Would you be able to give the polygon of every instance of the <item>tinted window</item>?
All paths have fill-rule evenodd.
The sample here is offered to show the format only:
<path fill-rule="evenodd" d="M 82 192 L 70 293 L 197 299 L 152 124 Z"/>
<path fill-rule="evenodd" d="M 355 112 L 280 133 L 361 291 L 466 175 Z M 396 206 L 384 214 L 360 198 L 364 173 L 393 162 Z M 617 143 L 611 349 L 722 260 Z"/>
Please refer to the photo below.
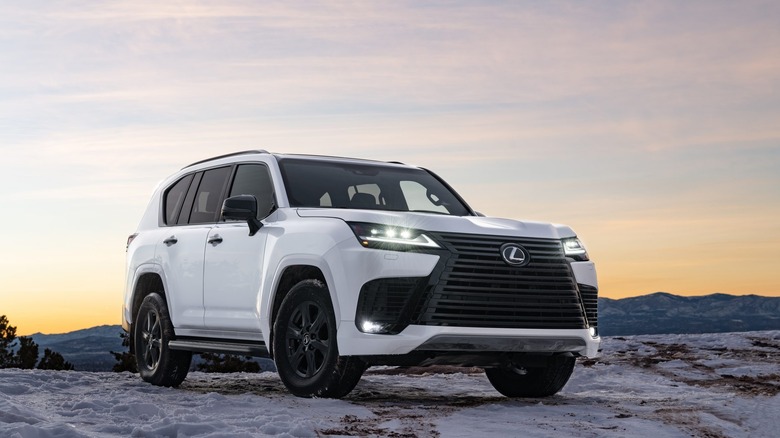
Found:
<path fill-rule="evenodd" d="M 230 167 L 225 167 L 221 168 L 213 169 L 204 172 L 200 184 L 193 200 L 192 209 L 189 221 L 190 224 L 206 223 L 212 223 L 217 221 L 221 208 L 220 201 L 228 178 L 230 173 Z"/>
<path fill-rule="evenodd" d="M 358 164 L 285 158 L 279 162 L 291 207 L 302 207 L 342 208 L 425 212 L 465 216 L 470 215 L 470 211 L 448 187 L 427 171 L 420 169 L 399 167 L 379 164 Z"/>
<path fill-rule="evenodd" d="M 246 195 L 254 195 L 258 202 L 258 219 L 266 218 L 272 207 L 274 198 L 272 181 L 268 169 L 265 165 L 255 164 L 246 164 L 238 166 L 229 196 Z"/>
<path fill-rule="evenodd" d="M 178 181 L 171 187 L 167 191 L 164 198 L 164 215 L 166 224 L 174 224 L 184 202 L 184 199 L 193 176 L 191 174 L 184 177 Z"/>
<path fill-rule="evenodd" d="M 183 206 L 177 222 L 178 225 L 187 224 L 192 208 L 194 198 L 198 187 L 203 176 L 203 172 L 199 172 L 195 174 L 195 175 L 185 198 Z"/>

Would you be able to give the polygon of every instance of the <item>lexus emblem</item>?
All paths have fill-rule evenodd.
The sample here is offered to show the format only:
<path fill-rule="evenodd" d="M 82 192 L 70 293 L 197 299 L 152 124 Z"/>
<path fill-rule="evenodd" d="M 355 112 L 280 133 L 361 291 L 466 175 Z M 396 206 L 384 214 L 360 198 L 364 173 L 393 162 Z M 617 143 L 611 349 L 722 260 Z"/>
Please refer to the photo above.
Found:
<path fill-rule="evenodd" d="M 527 265 L 530 261 L 530 255 L 526 249 L 518 244 L 511 243 L 507 243 L 501 246 L 500 251 L 503 260 L 509 265 L 515 267 L 519 267 Z"/>

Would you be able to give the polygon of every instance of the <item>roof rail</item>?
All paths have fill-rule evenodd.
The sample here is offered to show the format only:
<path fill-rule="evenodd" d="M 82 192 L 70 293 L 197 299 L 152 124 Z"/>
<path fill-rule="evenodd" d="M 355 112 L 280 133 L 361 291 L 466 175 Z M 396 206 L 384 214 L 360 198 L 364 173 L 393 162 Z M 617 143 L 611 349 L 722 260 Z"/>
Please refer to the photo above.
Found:
<path fill-rule="evenodd" d="M 182 170 L 196 165 L 210 161 L 234 156 L 250 154 L 268 154 L 269 152 L 265 150 L 248 150 L 226 154 L 198 161 L 188 165 L 181 169 Z"/>

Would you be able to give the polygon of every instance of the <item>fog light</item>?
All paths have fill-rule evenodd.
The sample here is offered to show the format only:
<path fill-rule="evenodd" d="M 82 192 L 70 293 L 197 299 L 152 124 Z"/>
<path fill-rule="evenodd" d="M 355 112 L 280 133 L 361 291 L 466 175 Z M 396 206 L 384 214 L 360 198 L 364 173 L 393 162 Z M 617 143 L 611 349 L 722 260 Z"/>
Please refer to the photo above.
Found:
<path fill-rule="evenodd" d="M 589 330 L 590 336 L 594 338 L 597 337 L 598 337 L 598 331 L 596 327 L 590 327 Z"/>
<path fill-rule="evenodd" d="M 364 333 L 373 334 L 389 334 L 393 333 L 394 324 L 385 322 L 363 321 L 356 324 L 359 330 Z"/>
<path fill-rule="evenodd" d="M 378 333 L 382 332 L 386 324 L 381 324 L 370 321 L 363 321 L 361 325 L 361 331 L 365 333 Z"/>

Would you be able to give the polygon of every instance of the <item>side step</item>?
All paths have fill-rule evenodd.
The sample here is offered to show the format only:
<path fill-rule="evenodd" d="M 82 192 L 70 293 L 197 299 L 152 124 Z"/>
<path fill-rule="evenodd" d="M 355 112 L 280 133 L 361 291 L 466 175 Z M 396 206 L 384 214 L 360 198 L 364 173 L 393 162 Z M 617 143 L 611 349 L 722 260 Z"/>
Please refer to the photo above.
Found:
<path fill-rule="evenodd" d="M 269 357 L 268 350 L 263 341 L 256 341 L 252 342 L 246 341 L 233 341 L 215 340 L 200 338 L 179 338 L 169 341 L 168 345 L 171 350 L 180 350 L 204 353 L 233 354 L 258 357 Z"/>

